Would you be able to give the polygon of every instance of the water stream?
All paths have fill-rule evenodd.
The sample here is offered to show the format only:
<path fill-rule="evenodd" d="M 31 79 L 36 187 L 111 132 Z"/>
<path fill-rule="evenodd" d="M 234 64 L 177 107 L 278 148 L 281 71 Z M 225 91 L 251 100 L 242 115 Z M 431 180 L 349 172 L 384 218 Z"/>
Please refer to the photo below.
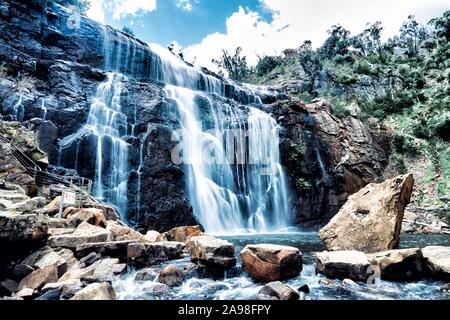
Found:
<path fill-rule="evenodd" d="M 325 248 L 316 233 L 277 233 L 271 234 L 225 236 L 221 237 L 234 243 L 237 255 L 246 244 L 269 243 L 292 246 L 300 249 L 303 254 L 303 270 L 300 276 L 284 282 L 296 290 L 305 283 L 309 286 L 311 293 L 307 295 L 315 300 L 450 300 L 450 293 L 439 291 L 444 283 L 425 280 L 416 282 L 403 283 L 380 281 L 373 285 L 359 284 L 359 288 L 354 289 L 344 286 L 340 280 L 332 280 L 337 285 L 333 287 L 319 283 L 324 277 L 316 274 L 314 252 L 323 251 Z M 148 281 L 134 281 L 136 271 L 132 271 L 113 282 L 119 300 L 157 300 L 162 299 L 177 300 L 181 299 L 192 300 L 254 300 L 257 294 L 263 285 L 253 280 L 244 273 L 230 274 L 224 280 L 217 280 L 198 278 L 192 278 L 186 279 L 181 286 L 173 288 L 169 291 L 161 291 L 157 279 L 160 270 L 169 263 L 184 266 L 189 263 L 189 258 L 186 258 L 152 267 L 154 271 L 153 279 Z M 401 248 L 422 247 L 426 245 L 450 245 L 450 237 L 446 236 L 422 235 L 402 235 Z"/>

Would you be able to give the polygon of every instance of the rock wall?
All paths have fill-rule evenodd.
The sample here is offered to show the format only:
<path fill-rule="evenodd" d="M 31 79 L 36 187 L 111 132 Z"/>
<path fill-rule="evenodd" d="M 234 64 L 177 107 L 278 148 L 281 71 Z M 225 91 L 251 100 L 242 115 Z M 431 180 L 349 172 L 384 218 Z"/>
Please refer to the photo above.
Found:
<path fill-rule="evenodd" d="M 274 103 L 271 107 L 278 118 L 280 124 L 283 128 L 281 151 L 286 168 L 291 189 L 291 203 L 297 224 L 306 227 L 311 227 L 325 224 L 335 215 L 350 196 L 371 182 L 381 182 L 385 169 L 389 163 L 391 139 L 392 133 L 386 128 L 376 125 L 371 127 L 363 123 L 359 117 L 357 107 L 352 105 L 348 108 L 352 109 L 351 116 L 340 119 L 332 115 L 329 103 L 323 100 L 317 100 L 309 105 L 294 101 L 285 100 Z"/>

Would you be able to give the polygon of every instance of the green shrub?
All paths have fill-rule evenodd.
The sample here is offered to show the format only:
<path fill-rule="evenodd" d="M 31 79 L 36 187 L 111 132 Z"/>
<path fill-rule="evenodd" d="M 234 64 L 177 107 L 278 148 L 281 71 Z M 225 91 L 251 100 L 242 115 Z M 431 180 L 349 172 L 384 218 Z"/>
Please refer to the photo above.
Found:
<path fill-rule="evenodd" d="M 342 119 L 348 116 L 350 116 L 350 111 L 346 108 L 345 104 L 339 102 L 335 102 L 332 106 L 331 111 L 333 115 L 340 119 Z"/>
<path fill-rule="evenodd" d="M 312 186 L 310 182 L 303 178 L 299 178 L 295 180 L 295 185 L 298 191 L 302 192 L 306 192 L 310 190 Z"/>
<path fill-rule="evenodd" d="M 256 67 L 256 73 L 258 76 L 262 76 L 272 71 L 277 67 L 281 65 L 283 62 L 280 58 L 272 56 L 266 56 L 259 60 L 259 61 Z"/>

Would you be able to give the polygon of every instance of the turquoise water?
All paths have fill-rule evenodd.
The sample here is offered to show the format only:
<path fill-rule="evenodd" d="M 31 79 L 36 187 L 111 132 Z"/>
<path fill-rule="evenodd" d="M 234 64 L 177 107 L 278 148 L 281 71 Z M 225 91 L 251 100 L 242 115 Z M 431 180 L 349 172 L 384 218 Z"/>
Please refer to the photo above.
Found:
<path fill-rule="evenodd" d="M 443 283 L 428 281 L 424 281 L 409 283 L 400 283 L 381 281 L 374 285 L 360 284 L 357 289 L 352 289 L 342 286 L 342 282 L 338 280 L 332 280 L 337 286 L 329 287 L 319 283 L 323 277 L 315 273 L 314 252 L 323 251 L 325 248 L 316 233 L 291 233 L 287 234 L 269 234 L 222 236 L 220 237 L 234 243 L 238 259 L 238 267 L 240 262 L 239 253 L 245 245 L 250 244 L 266 243 L 292 246 L 300 249 L 303 255 L 303 270 L 300 276 L 285 282 L 296 289 L 305 284 L 309 285 L 311 293 L 308 295 L 314 300 L 450 300 L 450 294 L 439 291 Z M 154 293 L 154 289 L 157 284 L 157 275 L 161 269 L 172 261 L 152 268 L 154 272 L 154 277 L 151 281 L 139 282 L 134 281 L 135 270 L 113 283 L 119 299 L 134 300 L 155 300 L 159 299 L 166 300 L 253 300 L 263 285 L 254 281 L 244 273 L 240 272 L 240 268 L 227 278 L 223 280 L 217 281 L 210 279 L 198 279 L 194 278 L 186 280 L 181 286 L 171 289 L 170 292 Z M 422 247 L 430 245 L 437 245 L 450 246 L 450 235 L 402 235 L 400 248 Z M 181 265 L 189 263 L 189 257 L 174 262 Z"/>

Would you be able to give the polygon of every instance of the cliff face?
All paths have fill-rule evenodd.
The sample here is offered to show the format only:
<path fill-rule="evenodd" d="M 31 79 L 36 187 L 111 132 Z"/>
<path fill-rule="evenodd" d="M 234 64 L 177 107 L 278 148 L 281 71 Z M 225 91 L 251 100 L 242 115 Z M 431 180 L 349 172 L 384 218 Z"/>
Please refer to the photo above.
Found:
<path fill-rule="evenodd" d="M 332 115 L 329 103 L 323 100 L 317 100 L 313 103 L 308 105 L 293 101 L 279 101 L 272 105 L 281 125 L 284 129 L 281 145 L 281 151 L 287 171 L 292 193 L 290 201 L 296 217 L 296 224 L 306 227 L 310 227 L 326 224 L 339 210 L 346 201 L 348 197 L 370 183 L 383 181 L 386 168 L 389 162 L 392 132 L 386 128 L 378 125 L 370 126 L 364 124 L 359 117 L 357 105 L 349 106 L 351 115 L 341 119 Z"/>
<path fill-rule="evenodd" d="M 128 212 L 130 222 L 138 224 L 143 228 L 165 230 L 174 226 L 196 224 L 184 188 L 182 168 L 172 164 L 169 153 L 164 152 L 172 146 L 171 133 L 180 127 L 164 98 L 161 83 L 147 79 L 152 58 L 147 46 L 134 39 L 126 39 L 126 35 L 85 18 L 57 5 L 41 6 L 38 1 L 7 1 L 0 4 L 0 60 L 3 66 L 3 74 L 0 84 L 1 111 L 4 120 L 19 120 L 28 125 L 32 122 L 35 127 L 41 147 L 49 154 L 50 168 L 60 174 L 77 174 L 93 179 L 95 175 L 95 155 L 97 146 L 94 136 L 89 134 L 78 137 L 64 149 L 60 150 L 60 142 L 74 135 L 86 124 L 97 88 L 107 77 L 107 72 L 117 67 L 105 65 L 106 55 L 114 55 L 114 61 L 118 61 L 119 71 L 131 76 L 124 78 L 120 99 L 122 105 L 126 105 L 127 122 L 135 127 L 135 134 L 126 138 L 126 142 L 130 144 L 130 171 L 128 187 L 128 203 L 130 208 L 140 208 Z M 123 64 L 127 51 L 104 45 L 106 41 L 118 44 L 128 42 L 136 60 Z M 138 171 L 141 154 L 143 163 L 141 193 L 138 189 Z M 16 111 L 18 105 L 22 113 Z"/>
<path fill-rule="evenodd" d="M 57 5 L 42 6 L 40 1 L 13 0 L 0 3 L 0 103 L 3 120 L 18 120 L 35 129 L 42 150 L 49 154 L 50 169 L 60 174 L 74 174 L 95 179 L 97 137 L 91 133 L 79 134 L 87 122 L 99 85 L 107 80 L 109 71 L 119 72 L 127 76 L 122 79 L 119 99 L 125 119 L 121 130 L 129 132 L 121 137 L 129 146 L 129 174 L 127 185 L 127 219 L 143 229 L 167 230 L 177 226 L 197 224 L 185 186 L 185 169 L 171 161 L 171 153 L 176 143 L 172 138 L 174 132 L 180 128 L 179 112 L 164 94 L 164 85 L 154 68 L 160 61 L 147 45 L 116 30 L 98 24 Z M 333 117 L 325 103 L 317 103 L 309 106 L 287 101 L 279 101 L 283 95 L 260 96 L 266 102 L 275 102 L 265 110 L 274 114 L 283 128 L 281 150 L 282 161 L 286 168 L 291 191 L 289 199 L 294 220 L 299 225 L 308 227 L 325 223 L 337 212 L 348 196 L 381 175 L 388 159 L 388 133 L 383 129 L 369 129 L 355 116 L 341 120 Z M 223 96 L 212 95 L 207 103 L 220 109 L 244 109 L 245 104 L 256 101 L 253 95 L 242 88 L 216 77 L 224 88 Z M 204 70 L 196 85 L 201 89 L 208 86 L 209 71 Z M 104 160 L 112 149 L 112 143 L 101 143 Z M 105 160 L 103 167 L 104 172 L 115 164 Z M 232 122 L 231 116 L 224 111 L 224 122 Z M 109 181 L 104 173 L 102 179 L 107 188 Z"/>

